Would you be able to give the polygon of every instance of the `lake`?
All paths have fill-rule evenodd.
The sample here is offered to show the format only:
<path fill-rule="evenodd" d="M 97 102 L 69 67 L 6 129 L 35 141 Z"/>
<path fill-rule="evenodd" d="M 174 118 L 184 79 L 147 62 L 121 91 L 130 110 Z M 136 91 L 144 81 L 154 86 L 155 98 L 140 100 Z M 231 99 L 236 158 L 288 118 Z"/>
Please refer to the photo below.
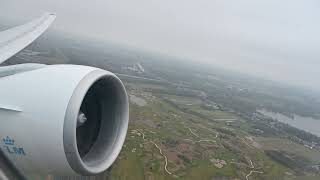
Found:
<path fill-rule="evenodd" d="M 294 115 L 293 118 L 288 117 L 280 113 L 276 113 L 268 111 L 264 109 L 259 110 L 257 111 L 269 117 L 270 117 L 279 121 L 290 125 L 299 129 L 301 129 L 316 135 L 320 137 L 320 120 L 309 117 L 303 117 L 298 115 Z"/>

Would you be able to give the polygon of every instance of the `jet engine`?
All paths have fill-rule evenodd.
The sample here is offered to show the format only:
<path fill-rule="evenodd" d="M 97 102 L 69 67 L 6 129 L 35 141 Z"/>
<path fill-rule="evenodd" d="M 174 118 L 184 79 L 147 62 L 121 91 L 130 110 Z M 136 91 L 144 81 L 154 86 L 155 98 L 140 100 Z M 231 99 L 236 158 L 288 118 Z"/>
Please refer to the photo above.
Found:
<path fill-rule="evenodd" d="M 39 65 L 25 70 L 16 68 L 15 74 L 9 73 L 6 77 L 4 72 L 1 73 L 0 84 L 0 148 L 13 165 L 24 173 L 76 175 L 92 175 L 100 173 L 108 169 L 116 159 L 123 145 L 128 127 L 129 115 L 128 99 L 124 85 L 113 73 L 100 69 L 92 67 L 73 65 Z"/>

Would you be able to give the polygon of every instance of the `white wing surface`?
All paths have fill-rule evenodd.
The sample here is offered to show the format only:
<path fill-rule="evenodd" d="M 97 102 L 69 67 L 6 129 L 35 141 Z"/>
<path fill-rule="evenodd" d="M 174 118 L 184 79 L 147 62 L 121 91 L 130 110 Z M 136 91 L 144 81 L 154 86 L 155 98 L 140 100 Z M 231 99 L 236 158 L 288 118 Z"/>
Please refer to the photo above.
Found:
<path fill-rule="evenodd" d="M 48 14 L 48 13 L 28 23 L 0 32 L 0 64 L 16 54 L 30 44 L 42 34 L 50 25 L 54 20 L 56 16 L 53 14 Z"/>

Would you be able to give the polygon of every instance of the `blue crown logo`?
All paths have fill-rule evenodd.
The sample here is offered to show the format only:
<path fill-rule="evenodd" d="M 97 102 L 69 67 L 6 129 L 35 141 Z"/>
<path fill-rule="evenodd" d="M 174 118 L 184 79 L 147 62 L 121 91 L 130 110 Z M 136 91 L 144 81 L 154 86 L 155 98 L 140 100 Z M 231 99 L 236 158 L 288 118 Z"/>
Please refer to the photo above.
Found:
<path fill-rule="evenodd" d="M 7 136 L 7 137 L 2 139 L 3 143 L 7 145 L 14 145 L 14 141 L 15 140 L 11 139 Z"/>

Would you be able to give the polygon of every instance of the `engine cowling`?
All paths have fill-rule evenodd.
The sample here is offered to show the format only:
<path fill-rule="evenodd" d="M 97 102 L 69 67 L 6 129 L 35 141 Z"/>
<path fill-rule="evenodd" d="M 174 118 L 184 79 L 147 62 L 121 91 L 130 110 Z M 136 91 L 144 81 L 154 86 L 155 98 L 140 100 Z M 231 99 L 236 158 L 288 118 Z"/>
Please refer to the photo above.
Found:
<path fill-rule="evenodd" d="M 125 88 L 121 81 L 113 73 L 92 67 L 73 65 L 51 65 L 40 68 L 0 78 L 0 132 L 1 144 L 0 148 L 14 165 L 24 173 L 71 175 L 75 174 L 90 175 L 101 173 L 110 167 L 120 152 L 127 132 L 129 117 L 129 105 Z"/>

